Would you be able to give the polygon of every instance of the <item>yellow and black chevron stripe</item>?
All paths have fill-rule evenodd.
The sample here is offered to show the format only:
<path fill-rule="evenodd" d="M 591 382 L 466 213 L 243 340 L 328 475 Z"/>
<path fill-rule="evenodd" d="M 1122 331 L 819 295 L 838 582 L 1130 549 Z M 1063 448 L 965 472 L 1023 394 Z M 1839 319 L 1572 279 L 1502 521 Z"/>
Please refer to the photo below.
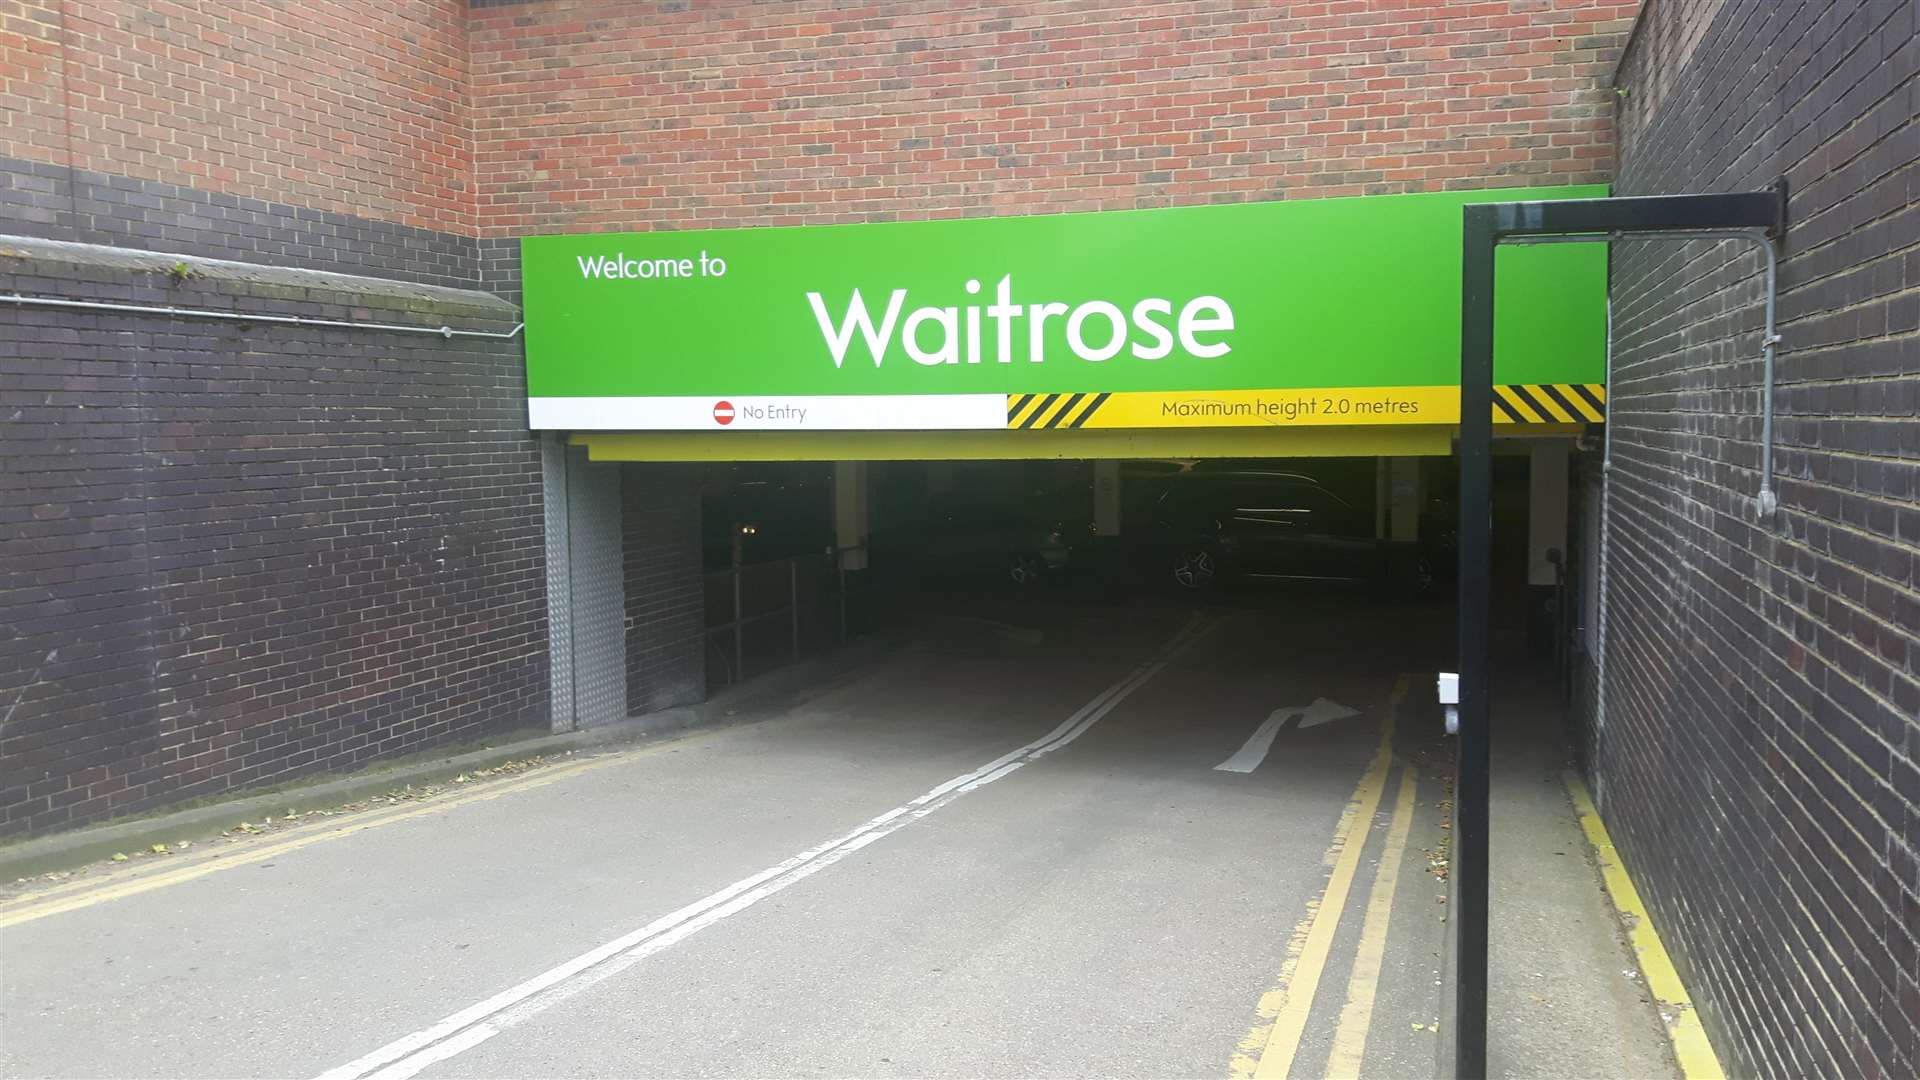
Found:
<path fill-rule="evenodd" d="M 1163 423 L 1162 408 L 1167 400 L 1193 398 L 1195 393 L 1089 393 L 1007 394 L 1007 428 L 1018 430 L 1057 430 L 1093 427 L 1131 426 L 1153 427 Z M 1507 384 L 1494 386 L 1493 419 L 1499 425 L 1554 425 L 1604 423 L 1607 417 L 1605 384 Z M 1369 419 L 1370 414 L 1358 413 L 1349 421 L 1343 416 L 1309 414 L 1304 424 L 1366 424 L 1370 422 L 1449 423 L 1458 421 L 1458 389 L 1452 386 L 1391 388 L 1221 392 L 1220 398 L 1273 395 L 1311 401 L 1322 395 L 1362 396 L 1397 393 L 1421 404 L 1421 412 L 1389 420 Z M 1199 420 L 1200 426 L 1256 422 L 1241 419 Z"/>
<path fill-rule="evenodd" d="M 1109 393 L 1074 393 L 1070 394 L 1009 394 L 1007 398 L 1007 428 L 1012 429 L 1056 429 L 1079 428 L 1109 400 Z"/>
<path fill-rule="evenodd" d="M 1509 384 L 1494 386 L 1494 422 L 1499 423 L 1603 423 L 1606 417 L 1606 393 L 1604 384 Z"/>

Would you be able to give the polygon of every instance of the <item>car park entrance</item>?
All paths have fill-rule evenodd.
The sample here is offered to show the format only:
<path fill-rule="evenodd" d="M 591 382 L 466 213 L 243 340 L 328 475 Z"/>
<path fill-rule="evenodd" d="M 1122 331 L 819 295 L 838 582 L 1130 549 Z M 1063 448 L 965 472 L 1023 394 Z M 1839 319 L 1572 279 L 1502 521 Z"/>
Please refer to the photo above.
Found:
<path fill-rule="evenodd" d="M 929 619 L 967 618 L 1017 625 L 1087 603 L 1156 608 L 1261 606 L 1307 595 L 1425 611 L 1446 623 L 1456 556 L 1455 458 L 1450 455 L 795 462 L 595 462 L 575 448 L 570 468 L 605 480 L 575 489 L 607 492 L 618 502 L 597 515 L 576 504 L 576 547 L 598 526 L 608 551 L 597 586 L 584 579 L 593 564 L 577 566 L 567 589 L 600 588 L 599 604 L 576 604 L 575 646 L 617 627 L 621 637 L 598 649 L 580 649 L 572 683 L 580 706 L 602 711 L 569 719 L 588 725 L 698 700 L 879 631 L 911 630 Z M 1500 620 L 1516 638 L 1538 639 L 1546 650 L 1561 609 L 1571 437 L 1515 433 L 1498 442 Z M 682 520 L 684 541 L 656 522 Z M 675 545 L 698 537 L 695 550 L 681 555 Z"/>
<path fill-rule="evenodd" d="M 1354 588 L 1380 598 L 1423 596 L 1448 575 L 1455 553 L 1450 460 L 1458 421 L 1458 225 L 1462 208 L 1493 193 L 1441 193 L 1303 202 L 815 228 L 527 238 L 523 245 L 530 425 L 546 433 L 554 727 L 570 728 L 684 703 L 889 620 L 991 590 L 1040 590 L 1068 579 L 1101 595 L 1137 591 L 1205 603 L 1237 590 L 1290 586 Z M 1515 595 L 1537 610 L 1565 565 L 1568 446 L 1604 416 L 1604 255 L 1591 250 L 1547 248 L 1502 253 L 1515 271 L 1495 328 L 1501 386 L 1487 410 L 1539 511 L 1519 518 Z M 1559 198 L 1603 195 L 1585 188 L 1551 190 Z"/>
<path fill-rule="evenodd" d="M 1312 635 L 1352 600 L 1434 605 L 1421 620 L 1451 625 L 1435 587 L 1465 528 L 1444 476 L 1472 476 L 1475 507 L 1486 506 L 1495 429 L 1528 497 L 1495 504 L 1512 516 L 1504 555 L 1482 558 L 1501 526 L 1474 521 L 1473 589 L 1489 567 L 1513 583 L 1505 605 L 1514 633 L 1551 642 L 1565 617 L 1571 444 L 1605 419 L 1605 253 L 1565 246 L 1503 253 L 1512 289 L 1486 327 L 1496 385 L 1463 397 L 1456 364 L 1461 331 L 1459 228 L 1463 209 L 1494 194 L 1438 193 L 1075 215 L 712 232 L 526 238 L 523 246 L 530 426 L 549 434 L 550 473 L 564 476 L 567 558 L 550 558 L 556 727 L 580 727 L 694 700 L 873 629 L 960 618 L 982 633 L 1029 634 L 1046 597 L 1064 597 L 1071 624 L 1130 618 L 1140 608 L 1264 605 L 1284 612 L 1285 635 Z M 1287 722 L 1356 713 L 1319 697 L 1273 714 L 1242 750 L 1250 757 Z M 1451 660 L 1406 656 L 1391 699 Z M 1518 193 L 1565 202 L 1605 195 L 1602 189 Z M 1457 430 L 1474 434 L 1466 470 L 1453 461 Z M 1301 590 L 1334 590 L 1332 605 L 1301 601 Z M 1351 644 L 1361 654 L 1384 647 L 1372 634 Z M 1383 719 L 1383 757 L 1397 720 Z M 758 563 L 749 550 L 790 553 Z"/>

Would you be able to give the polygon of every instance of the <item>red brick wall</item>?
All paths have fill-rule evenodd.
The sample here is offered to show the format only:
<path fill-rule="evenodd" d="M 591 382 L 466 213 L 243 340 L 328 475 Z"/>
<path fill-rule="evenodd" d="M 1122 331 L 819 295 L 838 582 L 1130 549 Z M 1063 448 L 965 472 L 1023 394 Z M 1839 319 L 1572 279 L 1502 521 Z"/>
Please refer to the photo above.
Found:
<path fill-rule="evenodd" d="M 447 232 L 472 233 L 473 220 L 463 0 L 0 0 L 0 156 L 63 165 L 94 171 Z"/>
<path fill-rule="evenodd" d="M 1608 78 L 1637 4 L 1623 0 L 1484 0 L 1470 3 L 1366 2 L 1283 4 L 1252 2 L 958 4 L 884 1 L 852 7 L 809 2 L 630 3 L 619 0 L 540 0 L 474 7 L 469 16 L 476 174 L 483 236 L 564 230 L 812 223 L 956 215 L 1110 209 L 1194 203 L 1610 180 L 1612 151 Z"/>
<path fill-rule="evenodd" d="M 1101 209 L 1217 201 L 1605 180 L 1611 175 L 1610 99 L 1605 83 L 1636 4 L 1627 0 L 1486 0 L 1474 3 L 1029 3 L 987 7 L 921 2 L 868 4 L 552 0 L 470 5 L 462 0 L 313 0 L 0 0 L 0 156 L 78 168 L 449 233 L 501 236 L 559 229 L 820 222 L 918 216 Z"/>

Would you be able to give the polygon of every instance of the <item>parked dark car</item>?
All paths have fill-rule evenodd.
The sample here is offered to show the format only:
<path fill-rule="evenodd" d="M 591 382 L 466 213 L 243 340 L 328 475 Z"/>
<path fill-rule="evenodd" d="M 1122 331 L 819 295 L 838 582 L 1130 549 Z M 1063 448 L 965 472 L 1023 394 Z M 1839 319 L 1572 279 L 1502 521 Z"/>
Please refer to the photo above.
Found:
<path fill-rule="evenodd" d="M 1434 581 L 1431 563 L 1420 544 L 1376 539 L 1371 518 L 1309 476 L 1300 473 L 1247 470 L 1197 470 L 1160 480 L 1147 495 L 1138 525 L 1130 526 L 1136 558 L 1147 571 L 1181 589 L 1201 591 L 1228 579 L 1363 581 L 1408 596 L 1424 593 Z"/>
<path fill-rule="evenodd" d="M 915 559 L 927 576 L 995 579 L 1022 587 L 1033 586 L 1069 568 L 1079 543 L 1092 532 L 1088 521 L 1063 518 L 1049 504 L 1015 501 L 977 501 L 957 500 L 920 521 L 911 532 L 893 532 L 873 537 L 877 557 Z"/>

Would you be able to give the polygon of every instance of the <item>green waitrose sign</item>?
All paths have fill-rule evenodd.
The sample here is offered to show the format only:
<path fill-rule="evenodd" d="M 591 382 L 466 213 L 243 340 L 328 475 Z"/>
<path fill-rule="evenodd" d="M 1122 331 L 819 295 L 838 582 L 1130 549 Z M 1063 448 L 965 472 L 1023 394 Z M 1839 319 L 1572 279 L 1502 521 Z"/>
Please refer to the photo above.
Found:
<path fill-rule="evenodd" d="M 1255 203 L 1099 213 L 822 226 L 533 237 L 521 241 L 531 426 L 579 430 L 938 429 L 1039 426 L 1142 427 L 1237 424 L 1456 422 L 1462 208 L 1467 202 L 1599 197 L 1606 189 L 1594 186 Z M 1515 384 L 1595 384 L 1604 380 L 1606 254 L 1602 244 L 1501 249 L 1496 339 L 1497 380 Z"/>

